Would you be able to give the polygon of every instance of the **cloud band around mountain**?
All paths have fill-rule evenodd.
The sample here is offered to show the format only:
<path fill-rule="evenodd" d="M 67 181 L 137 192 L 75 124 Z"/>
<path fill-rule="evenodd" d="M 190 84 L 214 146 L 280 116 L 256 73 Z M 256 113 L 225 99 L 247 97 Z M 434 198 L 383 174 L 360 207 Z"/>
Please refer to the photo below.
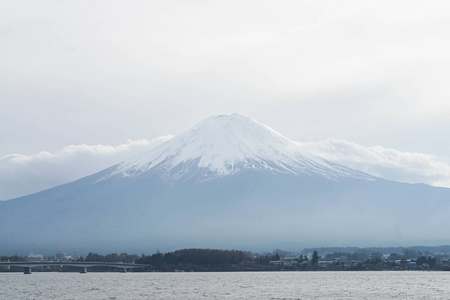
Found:
<path fill-rule="evenodd" d="M 145 139 L 130 140 L 123 144 L 117 146 L 105 145 L 70 145 L 56 153 L 52 153 L 44 151 L 33 155 L 10 154 L 0 158 L 0 199 L 5 200 L 30 194 L 78 179 L 97 172 L 155 147 L 172 138 L 172 136 L 168 135 L 149 140 Z M 413 152 L 404 152 L 379 146 L 368 147 L 344 140 L 338 139 L 328 139 L 316 142 L 298 142 L 296 150 L 309 155 L 314 155 L 369 174 L 391 180 L 410 183 L 425 183 L 435 186 L 450 187 L 450 164 L 443 158 L 428 154 Z"/>
<path fill-rule="evenodd" d="M 173 137 L 169 135 L 160 137 L 150 140 L 144 139 L 134 140 L 130 140 L 123 144 L 117 146 L 105 145 L 72 145 L 65 147 L 60 151 L 56 153 L 52 153 L 45 151 L 33 155 L 11 154 L 0 157 L 0 200 L 6 200 L 30 194 L 62 184 L 76 180 L 83 177 L 100 171 L 124 160 L 153 148 Z"/>
<path fill-rule="evenodd" d="M 363 146 L 356 143 L 340 139 L 328 139 L 317 142 L 311 142 L 297 143 L 300 152 L 316 155 L 323 158 L 350 168 L 355 169 L 376 176 L 395 181 L 411 183 L 424 183 L 435 186 L 450 187 L 450 164 L 443 158 L 428 154 L 415 152 L 404 152 L 393 149 L 389 149 L 378 145 L 370 147 Z"/>

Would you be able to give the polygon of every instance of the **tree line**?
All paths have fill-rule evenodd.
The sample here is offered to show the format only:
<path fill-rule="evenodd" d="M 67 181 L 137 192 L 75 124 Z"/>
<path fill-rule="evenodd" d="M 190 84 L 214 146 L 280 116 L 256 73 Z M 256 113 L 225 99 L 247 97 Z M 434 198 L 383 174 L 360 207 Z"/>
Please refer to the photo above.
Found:
<path fill-rule="evenodd" d="M 135 262 L 141 264 L 148 264 L 155 270 L 161 270 L 165 271 L 170 270 L 196 271 L 217 270 L 232 270 L 239 269 L 247 263 L 252 262 L 252 257 L 250 253 L 245 251 L 235 250 L 200 249 L 183 249 L 172 252 L 162 253 L 157 253 L 150 255 L 143 255 Z"/>

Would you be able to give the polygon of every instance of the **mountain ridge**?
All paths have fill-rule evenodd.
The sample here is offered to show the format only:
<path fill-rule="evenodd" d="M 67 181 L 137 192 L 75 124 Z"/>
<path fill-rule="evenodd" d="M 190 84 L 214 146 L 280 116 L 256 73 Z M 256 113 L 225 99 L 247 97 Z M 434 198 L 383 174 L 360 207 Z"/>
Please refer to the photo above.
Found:
<path fill-rule="evenodd" d="M 447 229 L 450 225 L 450 189 L 432 187 L 427 185 L 399 183 L 371 176 L 324 160 L 295 155 L 291 141 L 245 116 L 233 115 L 210 118 L 137 159 L 132 159 L 76 181 L 33 194 L 0 203 L 0 228 L 7 228 L 0 232 L 0 251 L 46 252 L 63 250 L 100 252 L 109 250 L 135 252 L 178 249 L 187 247 L 224 248 L 236 248 L 252 250 L 270 250 L 276 248 L 295 249 L 321 246 L 398 244 L 434 240 L 442 242 L 447 239 Z M 210 164 L 200 159 L 204 158 L 214 157 L 216 161 Z M 228 143 L 228 148 L 220 146 L 224 140 Z M 228 165 L 234 168 L 221 168 Z"/>

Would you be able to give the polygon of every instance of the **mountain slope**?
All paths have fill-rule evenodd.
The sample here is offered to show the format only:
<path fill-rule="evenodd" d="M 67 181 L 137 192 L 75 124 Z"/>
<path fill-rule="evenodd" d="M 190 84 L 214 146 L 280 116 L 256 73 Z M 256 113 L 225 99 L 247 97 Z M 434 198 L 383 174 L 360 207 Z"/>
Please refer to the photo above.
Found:
<path fill-rule="evenodd" d="M 450 190 L 422 185 L 403 184 L 377 178 L 326 161 L 304 156 L 295 152 L 295 144 L 269 128 L 245 116 L 231 115 L 210 118 L 148 153 L 77 181 L 31 195 L 0 203 L 0 252 L 52 252 L 60 250 L 68 252 L 111 251 L 148 252 L 188 247 L 235 248 L 254 250 L 269 250 L 275 248 L 297 249 L 308 246 L 339 245 L 367 245 L 441 242 L 447 238 Z"/>

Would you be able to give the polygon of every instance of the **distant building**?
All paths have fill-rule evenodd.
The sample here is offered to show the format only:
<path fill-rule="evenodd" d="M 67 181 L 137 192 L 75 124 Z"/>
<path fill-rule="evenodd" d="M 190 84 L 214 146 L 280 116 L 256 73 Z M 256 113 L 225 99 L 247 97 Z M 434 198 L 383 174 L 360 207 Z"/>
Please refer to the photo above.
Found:
<path fill-rule="evenodd" d="M 66 254 L 61 252 L 60 250 L 57 254 L 56 252 L 55 259 L 58 261 L 62 261 L 66 260 Z"/>
<path fill-rule="evenodd" d="M 319 261 L 318 263 L 318 267 L 322 269 L 325 269 L 334 264 L 334 262 L 329 260 L 330 261 Z"/>
<path fill-rule="evenodd" d="M 409 269 L 413 269 L 417 268 L 417 266 L 416 262 L 408 262 L 408 265 L 407 265 Z"/>
<path fill-rule="evenodd" d="M 27 257 L 27 260 L 30 261 L 42 261 L 43 259 L 43 254 L 35 254 L 32 252 L 31 251 Z"/>

